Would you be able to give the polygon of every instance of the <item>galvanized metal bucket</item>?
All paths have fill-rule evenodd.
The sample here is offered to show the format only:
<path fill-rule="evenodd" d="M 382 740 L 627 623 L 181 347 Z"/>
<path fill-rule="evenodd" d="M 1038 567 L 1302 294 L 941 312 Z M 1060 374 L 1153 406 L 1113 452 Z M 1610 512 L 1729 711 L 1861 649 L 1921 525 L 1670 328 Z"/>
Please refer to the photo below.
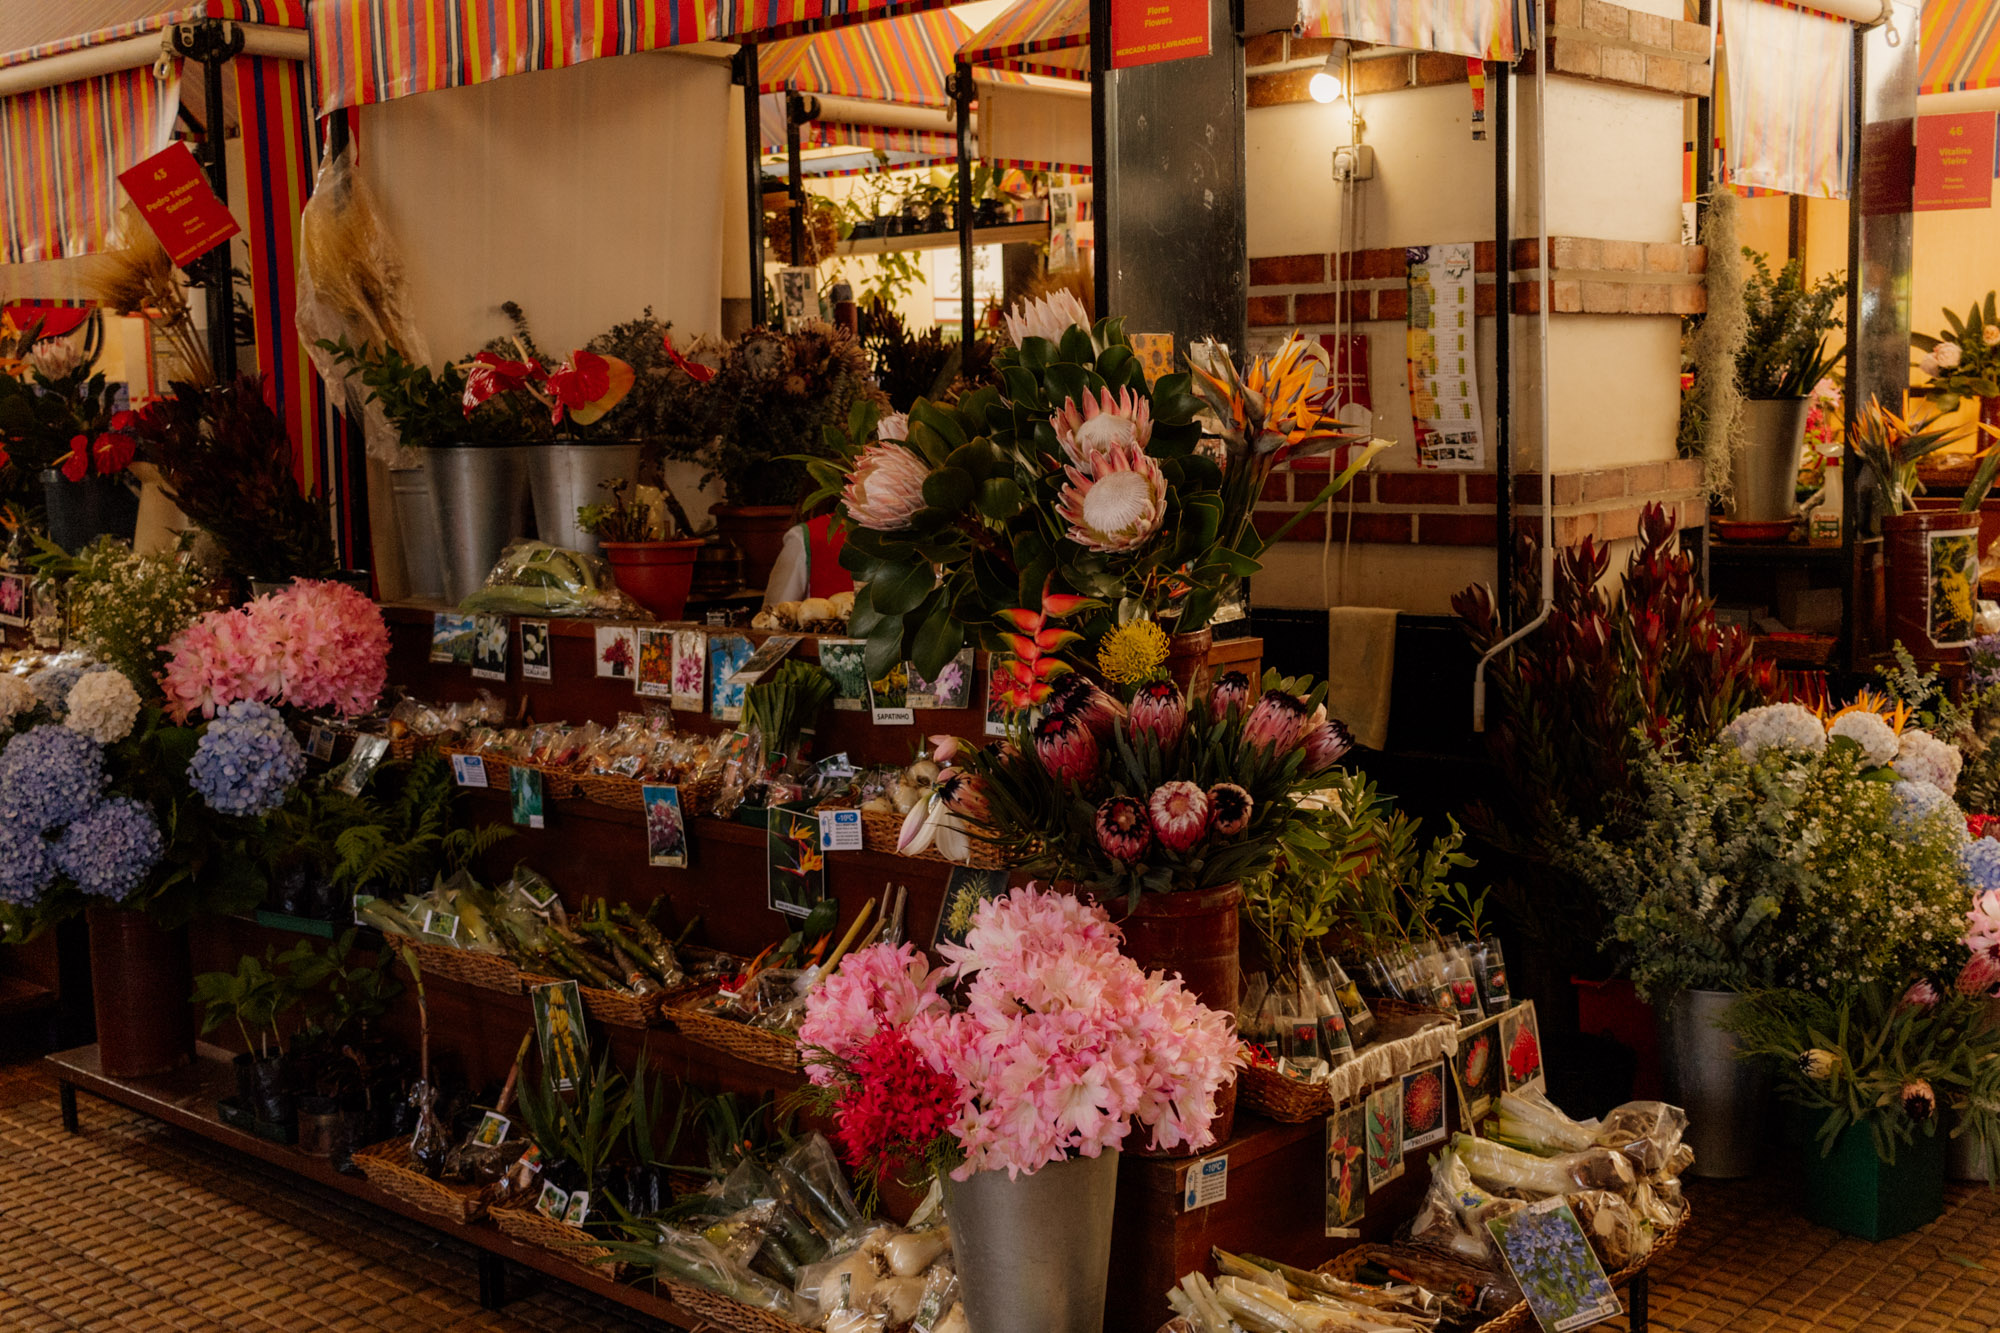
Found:
<path fill-rule="evenodd" d="M 406 585 L 405 596 L 433 602 L 444 597 L 442 534 L 436 525 L 435 501 L 428 471 L 420 467 L 390 471 L 396 521 L 404 560 Z"/>
<path fill-rule="evenodd" d="M 420 451 L 431 482 L 433 518 L 440 542 L 441 573 L 446 601 L 455 605 L 481 586 L 508 543 L 526 534 L 530 516 L 528 470 L 532 446 L 426 448 Z"/>
<path fill-rule="evenodd" d="M 599 555 L 598 540 L 578 526 L 578 507 L 604 501 L 609 497 L 601 483 L 616 479 L 636 482 L 641 446 L 636 442 L 610 442 L 606 443 L 559 443 L 537 446 L 531 450 L 530 483 L 539 538 L 555 545 Z"/>
<path fill-rule="evenodd" d="M 1707 1178 L 1730 1179 L 1753 1175 L 1761 1158 L 1770 1093 L 1768 1071 L 1757 1063 L 1737 1060 L 1736 1036 L 1717 1024 L 1739 997 L 1736 993 L 1689 989 L 1674 996 L 1663 1021 L 1661 1047 L 1668 1100 L 1686 1111 L 1689 1119 L 1685 1140 L 1696 1152 L 1691 1174 Z"/>
<path fill-rule="evenodd" d="M 1074 1158 L 1012 1180 L 1005 1171 L 981 1171 L 965 1182 L 948 1182 L 948 1209 L 968 1325 L 977 1333 L 1102 1333 L 1119 1154 L 1110 1150 L 1097 1158 Z"/>
<path fill-rule="evenodd" d="M 1725 503 L 1726 518 L 1740 522 L 1776 522 L 1792 519 L 1797 512 L 1797 480 L 1801 462 L 1805 428 L 1811 405 L 1810 399 L 1753 399 L 1743 402 L 1742 442 L 1733 460 L 1731 493 Z"/>

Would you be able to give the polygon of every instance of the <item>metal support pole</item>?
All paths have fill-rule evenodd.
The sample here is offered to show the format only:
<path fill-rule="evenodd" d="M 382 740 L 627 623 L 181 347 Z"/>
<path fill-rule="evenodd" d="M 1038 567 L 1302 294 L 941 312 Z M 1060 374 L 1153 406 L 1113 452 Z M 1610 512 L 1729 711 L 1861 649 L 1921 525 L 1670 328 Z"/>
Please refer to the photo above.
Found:
<path fill-rule="evenodd" d="M 1111 81 L 1111 0 L 1090 0 L 1090 49 L 1093 198 L 1095 244 L 1093 248 L 1094 318 L 1110 314 L 1115 303 L 1111 287 L 1111 250 L 1118 233 L 1111 217 L 1115 207 L 1115 192 L 1109 186 L 1113 107 Z"/>
<path fill-rule="evenodd" d="M 202 64 L 205 128 L 201 161 L 212 190 L 226 206 L 229 197 L 224 106 L 223 65 L 243 50 L 245 35 L 235 22 L 209 19 L 174 26 L 171 42 L 176 55 Z M 236 373 L 233 282 L 230 243 L 225 242 L 201 258 L 201 282 L 205 290 L 210 361 L 218 381 L 232 379 Z"/>
<path fill-rule="evenodd" d="M 800 127 L 810 116 L 804 99 L 795 91 L 786 94 L 786 135 L 788 178 L 788 210 L 791 264 L 798 267 L 806 264 L 806 242 L 805 194 L 802 177 Z M 810 109 L 813 116 L 817 114 L 817 105 Z"/>
<path fill-rule="evenodd" d="M 758 48 L 753 44 L 746 44 L 739 49 L 737 75 L 743 87 L 746 149 L 750 295 L 750 323 L 752 327 L 762 327 L 768 319 L 764 272 L 764 239 L 762 209 L 763 187 L 761 165 L 762 151 Z"/>
<path fill-rule="evenodd" d="M 1511 68 L 1506 62 L 1487 62 L 1486 75 L 1495 149 L 1495 249 L 1496 323 L 1495 346 L 1496 581 L 1495 592 L 1503 633 L 1514 630 L 1514 549 L 1511 445 L 1512 441 L 1511 214 L 1513 157 L 1511 147 Z"/>
<path fill-rule="evenodd" d="M 503 1257 L 490 1251 L 480 1250 L 477 1261 L 480 1305 L 482 1309 L 496 1311 L 502 1309 L 507 1302 L 506 1287 L 507 1262 Z"/>
<path fill-rule="evenodd" d="M 958 233 L 961 295 L 961 356 L 967 354 L 974 336 L 975 304 L 972 264 L 974 213 L 972 193 L 972 144 L 970 128 L 973 102 L 973 79 L 969 65 L 962 61 L 957 63 L 951 89 L 956 107 L 957 189 L 956 220 Z"/>
<path fill-rule="evenodd" d="M 1707 202 L 1714 186 L 1714 99 L 1712 95 L 1697 98 L 1695 118 L 1696 130 L 1694 187 L 1697 206 L 1697 243 L 1701 224 L 1705 221 Z M 1714 0 L 1701 0 L 1698 10 L 1698 21 L 1714 30 Z"/>
<path fill-rule="evenodd" d="M 77 1086 L 68 1080 L 60 1080 L 58 1087 L 61 1121 L 66 1132 L 73 1135 L 80 1133 L 77 1104 Z"/>

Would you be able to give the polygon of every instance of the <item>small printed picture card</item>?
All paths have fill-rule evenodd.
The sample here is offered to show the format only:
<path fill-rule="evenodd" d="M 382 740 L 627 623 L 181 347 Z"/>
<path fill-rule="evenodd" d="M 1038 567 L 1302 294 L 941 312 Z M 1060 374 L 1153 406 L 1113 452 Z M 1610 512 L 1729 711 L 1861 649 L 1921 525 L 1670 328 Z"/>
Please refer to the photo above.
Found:
<path fill-rule="evenodd" d="M 1545 1085 L 1545 1075 L 1534 1003 L 1529 1001 L 1517 1005 L 1500 1016 L 1498 1026 L 1505 1090 L 1511 1092 L 1527 1087 L 1539 1089 Z"/>
<path fill-rule="evenodd" d="M 728 683 L 733 687 L 745 687 L 757 683 L 770 673 L 804 636 L 777 634 L 771 636 L 758 645 L 730 677 Z"/>
<path fill-rule="evenodd" d="M 819 811 L 821 848 L 825 851 L 861 850 L 866 846 L 861 812 L 857 809 L 836 808 Z"/>
<path fill-rule="evenodd" d="M 834 709 L 841 711 L 867 711 L 869 707 L 869 683 L 865 667 L 865 641 L 856 639 L 824 639 L 820 641 L 820 665 L 832 678 L 835 684 Z"/>
<path fill-rule="evenodd" d="M 931 710 L 963 709 L 971 706 L 974 671 L 974 649 L 966 648 L 944 666 L 935 680 L 923 679 L 913 663 L 906 663 L 910 708 Z"/>
<path fill-rule="evenodd" d="M 1228 1157 L 1224 1154 L 1193 1162 L 1187 1166 L 1182 1192 L 1183 1211 L 1195 1211 L 1227 1199 Z"/>
<path fill-rule="evenodd" d="M 732 679 L 751 654 L 750 640 L 739 634 L 711 635 L 708 641 L 711 686 L 710 715 L 714 721 L 736 722 L 741 719 L 746 690 L 744 686 L 732 683 Z"/>
<path fill-rule="evenodd" d="M 987 869 L 959 866 L 950 871 L 932 944 L 933 952 L 942 944 L 962 945 L 970 929 L 973 914 L 981 902 L 1003 896 L 1007 893 L 1007 872 L 1003 869 Z"/>
<path fill-rule="evenodd" d="M 682 868 L 688 864 L 688 840 L 678 787 L 674 785 L 644 785 L 642 789 L 642 799 L 646 820 L 648 862 L 653 867 Z"/>
<path fill-rule="evenodd" d="M 460 918 L 455 914 L 432 909 L 426 911 L 421 929 L 425 934 L 449 941 L 457 938 L 460 928 Z"/>
<path fill-rule="evenodd" d="M 565 1224 L 581 1227 L 588 1218 L 590 1205 L 590 1192 L 586 1190 L 579 1190 L 569 1194 L 561 1219 Z"/>
<path fill-rule="evenodd" d="M 670 706 L 674 709 L 699 713 L 704 710 L 706 699 L 706 667 L 707 661 L 706 634 L 697 630 L 673 630 L 673 674 Z"/>
<path fill-rule="evenodd" d="M 510 783 L 513 820 L 516 825 L 533 829 L 545 828 L 545 792 L 542 772 L 522 765 L 514 765 L 510 772 Z"/>
<path fill-rule="evenodd" d="M 431 647 L 429 657 L 432 662 L 471 666 L 474 656 L 474 617 L 450 612 L 434 613 Z"/>
<path fill-rule="evenodd" d="M 597 677 L 630 680 L 636 675 L 637 655 L 636 633 L 634 627 L 617 625 L 599 625 L 595 627 L 594 658 Z"/>
<path fill-rule="evenodd" d="M 516 890 L 531 907 L 540 912 L 547 914 L 558 900 L 558 894 L 553 884 L 544 877 L 524 867 L 518 867 L 513 881 Z"/>
<path fill-rule="evenodd" d="M 820 822 L 817 814 L 805 801 L 774 806 L 769 810 L 767 828 L 767 906 L 783 915 L 803 918 L 810 914 L 813 907 L 825 897 L 825 857 L 820 845 Z"/>
<path fill-rule="evenodd" d="M 1569 1333 L 1621 1315 L 1622 1307 L 1574 1212 L 1564 1197 L 1556 1196 L 1526 1206 L 1503 1217 L 1487 1220 L 1486 1226 L 1544 1333 Z"/>
<path fill-rule="evenodd" d="M 1443 1060 L 1433 1065 L 1406 1073 L 1401 1077 L 1403 1130 L 1402 1146 L 1405 1155 L 1445 1140 L 1449 1131 L 1447 1120 L 1447 1071 Z"/>
<path fill-rule="evenodd" d="M 363 909 L 375 900 L 375 896 L 363 893 L 356 893 L 352 900 L 353 920 L 355 925 L 372 926 L 376 924 L 365 917 Z"/>
<path fill-rule="evenodd" d="M 509 645 L 509 624 L 506 616 L 473 616 L 475 640 L 472 675 L 481 679 L 506 680 L 508 672 Z"/>
<path fill-rule="evenodd" d="M 588 1057 L 588 1040 L 579 983 L 567 980 L 530 987 L 530 996 L 536 1034 L 544 1069 L 554 1090 L 567 1092 L 577 1086 Z"/>
<path fill-rule="evenodd" d="M 997 674 L 989 670 L 985 694 L 984 734 L 989 737 L 1006 737 L 1017 716 L 1017 711 L 1008 707 L 1000 697 L 1001 682 Z"/>
<path fill-rule="evenodd" d="M 36 592 L 33 598 L 33 608 L 30 632 L 34 646 L 45 649 L 60 649 L 63 642 L 63 616 L 61 595 L 44 583 L 41 591 Z"/>
<path fill-rule="evenodd" d="M 307 752 L 315 759 L 324 762 L 331 760 L 335 749 L 336 737 L 333 728 L 322 724 L 311 727 L 308 734 Z"/>
<path fill-rule="evenodd" d="M 559 1221 L 563 1219 L 569 1200 L 569 1194 L 551 1182 L 545 1182 L 534 1206 L 535 1211 L 552 1220 Z"/>
<path fill-rule="evenodd" d="M 494 1111 L 486 1111 L 472 1134 L 472 1141 L 486 1146 L 497 1147 L 505 1142 L 511 1130 L 511 1120 L 506 1116 Z"/>
<path fill-rule="evenodd" d="M 546 681 L 552 680 L 550 625 L 546 620 L 522 620 L 519 628 L 523 679 Z"/>
<path fill-rule="evenodd" d="M 374 734 L 363 734 L 357 736 L 349 757 L 339 771 L 337 789 L 350 796 L 358 797 L 372 775 L 389 753 L 390 741 L 388 737 Z"/>
<path fill-rule="evenodd" d="M 452 771 L 457 785 L 463 787 L 485 787 L 489 785 L 484 761 L 480 756 L 465 754 L 452 754 L 451 759 Z"/>
<path fill-rule="evenodd" d="M 874 724 L 878 726 L 891 725 L 909 726 L 914 724 L 914 712 L 910 704 L 909 676 L 906 665 L 899 664 L 888 676 L 870 682 L 871 711 Z"/>
<path fill-rule="evenodd" d="M 635 682 L 635 691 L 640 697 L 670 699 L 673 691 L 674 632 L 666 629 L 641 628 L 637 631 L 638 667 Z"/>
<path fill-rule="evenodd" d="M 29 580 L 25 574 L 15 573 L 0 574 L 0 625 L 22 628 L 26 628 L 29 624 L 31 613 Z"/>
<path fill-rule="evenodd" d="M 1358 1238 L 1366 1204 L 1366 1168 L 1364 1163 L 1365 1111 L 1359 1104 L 1340 1108 L 1325 1119 L 1325 1237 Z"/>
<path fill-rule="evenodd" d="M 1404 1168 L 1402 1140 L 1402 1114 L 1403 1092 L 1401 1081 L 1397 1079 L 1367 1095 L 1364 1104 L 1364 1146 L 1369 1190 L 1372 1194 L 1402 1175 Z"/>
<path fill-rule="evenodd" d="M 1466 1132 L 1476 1134 L 1478 1124 L 1483 1120 L 1502 1090 L 1498 1027 L 1500 1019 L 1496 1015 L 1460 1033 L 1458 1050 L 1452 1062 L 1459 1104 L 1461 1126 Z"/>

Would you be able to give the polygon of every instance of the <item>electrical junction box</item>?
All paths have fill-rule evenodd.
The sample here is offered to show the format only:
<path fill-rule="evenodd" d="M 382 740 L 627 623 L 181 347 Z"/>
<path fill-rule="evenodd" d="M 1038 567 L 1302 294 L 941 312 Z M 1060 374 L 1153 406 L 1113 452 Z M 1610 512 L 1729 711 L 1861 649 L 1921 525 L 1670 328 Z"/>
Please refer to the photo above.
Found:
<path fill-rule="evenodd" d="M 1332 177 L 1335 181 L 1370 180 L 1375 177 L 1375 158 L 1372 146 L 1364 145 L 1339 146 L 1333 150 Z"/>

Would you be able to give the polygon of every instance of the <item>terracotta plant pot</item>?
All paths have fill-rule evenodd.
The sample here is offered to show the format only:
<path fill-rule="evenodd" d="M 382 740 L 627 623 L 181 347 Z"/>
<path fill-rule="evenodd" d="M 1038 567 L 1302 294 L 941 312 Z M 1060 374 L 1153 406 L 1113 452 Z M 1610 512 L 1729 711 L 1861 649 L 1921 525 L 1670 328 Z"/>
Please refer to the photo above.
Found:
<path fill-rule="evenodd" d="M 1979 588 L 1979 514 L 1944 510 L 1919 510 L 1882 518 L 1887 565 L 1887 625 L 1890 641 L 1901 642 L 1918 662 L 1957 659 L 1976 636 L 1976 604 Z"/>
<path fill-rule="evenodd" d="M 1165 667 L 1175 683 L 1191 694 L 1206 688 L 1211 673 L 1207 667 L 1207 660 L 1213 645 L 1212 629 L 1206 628 L 1193 632 L 1171 634 Z M 1254 697 L 1256 683 L 1252 681 Z"/>
<path fill-rule="evenodd" d="M 140 1078 L 162 1074 L 192 1063 L 196 1032 L 190 1001 L 193 983 L 186 931 L 164 931 L 142 913 L 117 907 L 90 907 L 88 913 L 92 985 L 101 1065 L 105 1074 L 115 1078 Z"/>
<path fill-rule="evenodd" d="M 737 506 L 719 504 L 711 507 L 710 513 L 715 517 L 718 532 L 734 544 L 743 554 L 743 580 L 746 587 L 759 588 L 765 585 L 780 554 L 785 534 L 797 521 L 793 507 L 771 505 Z"/>
<path fill-rule="evenodd" d="M 661 620 L 681 620 L 693 577 L 695 559 L 703 544 L 699 538 L 657 542 L 603 542 L 599 544 L 620 588 Z"/>
<path fill-rule="evenodd" d="M 1189 990 L 1209 1008 L 1231 1013 L 1236 1009 L 1240 986 L 1239 931 L 1240 887 L 1234 884 L 1201 891 L 1143 894 L 1137 908 L 1126 914 L 1124 902 L 1110 901 L 1104 905 L 1124 932 L 1124 951 L 1145 969 L 1180 975 Z"/>

